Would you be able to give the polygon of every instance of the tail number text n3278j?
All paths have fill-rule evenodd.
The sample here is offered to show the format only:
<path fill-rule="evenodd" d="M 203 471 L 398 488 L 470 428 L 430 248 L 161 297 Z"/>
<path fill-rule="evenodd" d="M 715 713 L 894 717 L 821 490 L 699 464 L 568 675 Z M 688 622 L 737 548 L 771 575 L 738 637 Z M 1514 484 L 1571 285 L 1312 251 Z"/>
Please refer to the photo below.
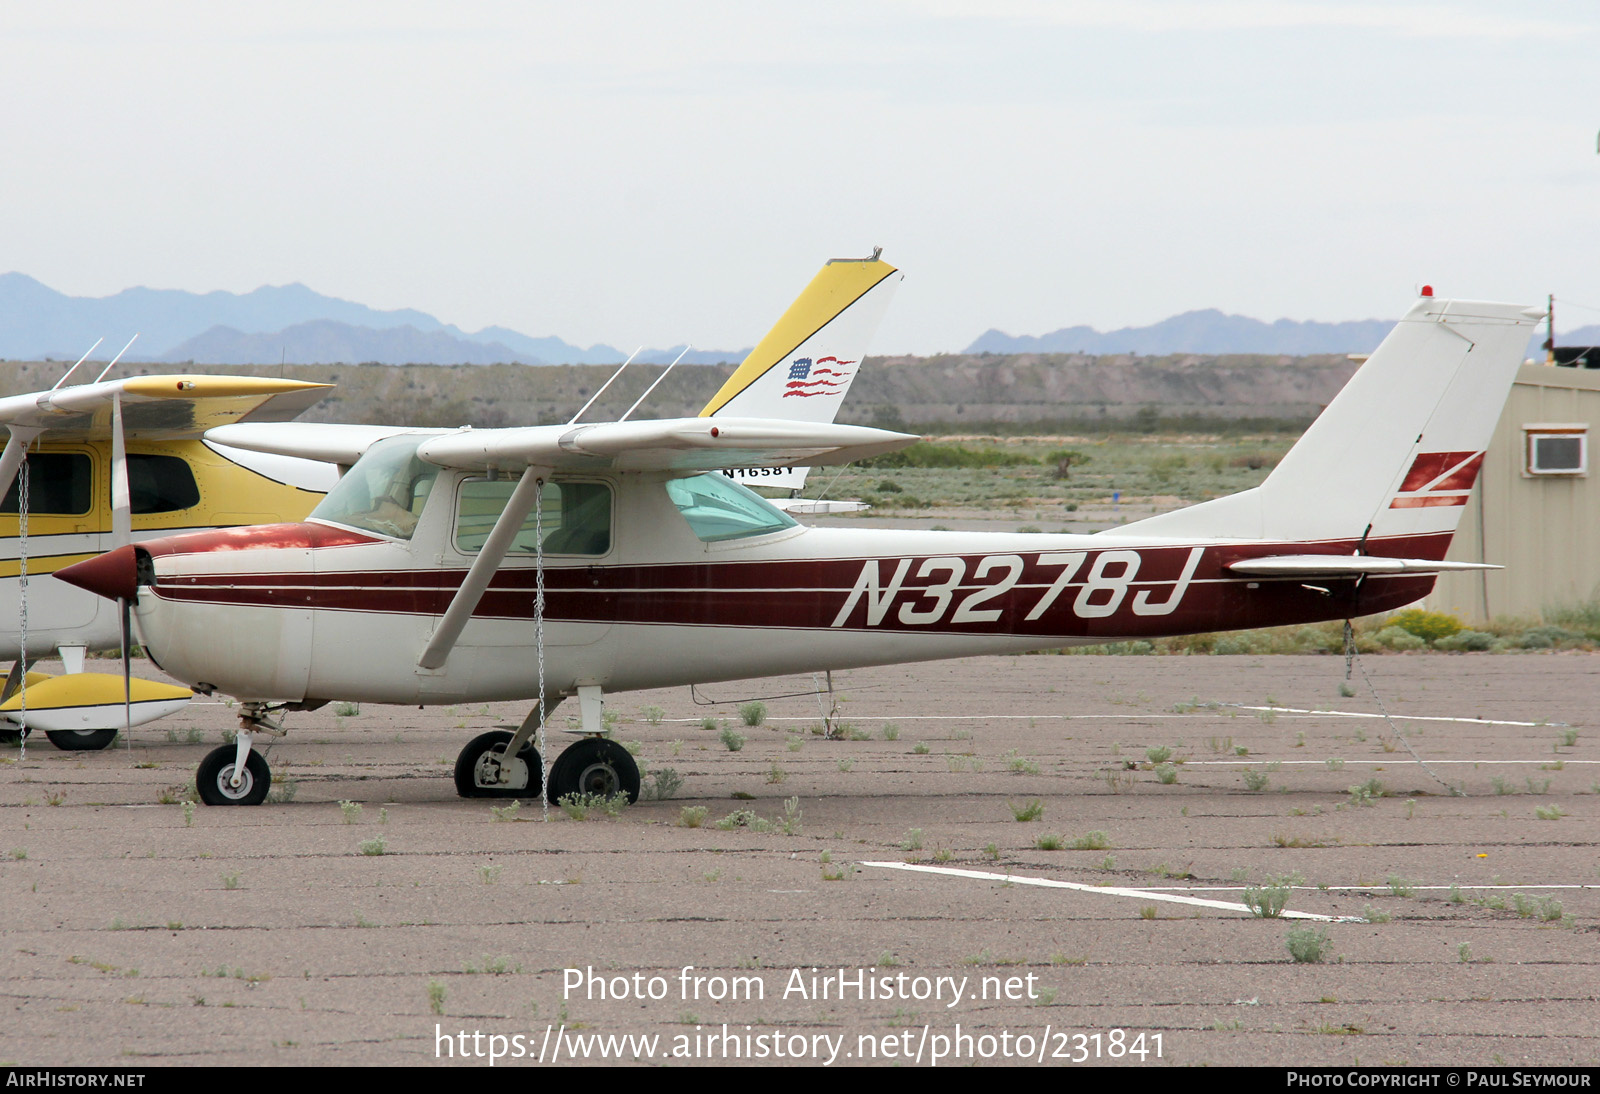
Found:
<path fill-rule="evenodd" d="M 879 626 L 888 618 L 897 598 L 902 599 L 893 620 L 904 626 L 927 626 L 946 621 L 951 624 L 994 623 L 1001 619 L 1006 605 L 994 604 L 1021 583 L 1026 567 L 1022 554 L 985 555 L 971 567 L 972 580 L 982 584 L 962 591 L 968 572 L 967 560 L 952 555 L 924 558 L 913 574 L 918 579 L 941 579 L 925 586 L 904 587 L 916 559 L 867 560 L 831 627 L 843 627 L 863 601 L 867 626 Z M 1141 567 L 1142 555 L 1135 550 L 1043 552 L 1034 556 L 1036 566 L 1043 572 L 1038 583 L 1024 588 L 1044 588 L 1024 618 L 1027 622 L 1039 619 L 1078 581 L 1077 591 L 1066 601 L 1079 618 L 1108 618 L 1122 607 Z M 1141 616 L 1163 616 L 1175 611 L 1192 581 L 1204 549 L 1190 548 L 1182 571 L 1163 600 L 1151 589 L 1138 590 L 1132 598 L 1132 613 Z M 1092 553 L 1095 559 L 1079 579 Z M 1053 570 L 1053 581 L 1044 585 Z M 885 580 L 885 568 L 893 568 Z"/>

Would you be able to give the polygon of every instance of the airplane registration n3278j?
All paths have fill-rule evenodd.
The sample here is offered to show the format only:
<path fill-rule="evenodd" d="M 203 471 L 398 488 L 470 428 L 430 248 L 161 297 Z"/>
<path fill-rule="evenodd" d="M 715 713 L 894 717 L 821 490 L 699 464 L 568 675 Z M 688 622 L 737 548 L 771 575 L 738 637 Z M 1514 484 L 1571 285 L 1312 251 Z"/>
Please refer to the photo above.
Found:
<path fill-rule="evenodd" d="M 169 537 L 123 548 L 58 573 L 104 596 L 130 598 L 141 642 L 163 669 L 199 689 L 233 694 L 244 703 L 239 741 L 202 762 L 198 790 L 210 804 L 260 802 L 271 774 L 250 743 L 257 732 L 282 733 L 271 715 L 336 700 L 420 704 L 541 699 L 516 734 L 485 734 L 464 747 L 455 772 L 463 796 L 639 792 L 639 774 L 629 755 L 602 734 L 605 692 L 1341 618 L 1393 609 L 1424 596 L 1441 570 L 1476 567 L 1443 560 L 1539 309 L 1423 296 L 1259 487 L 1092 535 L 807 528 L 718 472 L 722 469 L 838 464 L 905 446 L 917 438 L 876 429 L 766 418 L 719 418 L 403 434 L 370 445 L 306 522 Z M 533 743 L 544 698 L 579 697 L 583 735 L 546 771 Z M 770 367 L 807 355 L 803 341 Z"/>

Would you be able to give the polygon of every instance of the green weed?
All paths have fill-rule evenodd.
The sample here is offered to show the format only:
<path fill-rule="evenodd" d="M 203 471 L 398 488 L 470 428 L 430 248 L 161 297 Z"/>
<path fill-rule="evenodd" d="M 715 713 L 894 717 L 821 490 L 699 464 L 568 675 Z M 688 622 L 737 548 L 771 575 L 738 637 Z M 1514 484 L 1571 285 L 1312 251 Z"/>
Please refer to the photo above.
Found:
<path fill-rule="evenodd" d="M 1286 936 L 1286 945 L 1292 959 L 1295 963 L 1318 963 L 1324 960 L 1330 941 L 1327 928 L 1320 928 L 1303 927 L 1291 929 Z"/>
<path fill-rule="evenodd" d="M 1034 798 L 1020 804 L 1013 802 L 1007 802 L 1015 820 L 1019 822 L 1029 822 L 1037 820 L 1043 815 L 1043 803 L 1041 799 Z"/>

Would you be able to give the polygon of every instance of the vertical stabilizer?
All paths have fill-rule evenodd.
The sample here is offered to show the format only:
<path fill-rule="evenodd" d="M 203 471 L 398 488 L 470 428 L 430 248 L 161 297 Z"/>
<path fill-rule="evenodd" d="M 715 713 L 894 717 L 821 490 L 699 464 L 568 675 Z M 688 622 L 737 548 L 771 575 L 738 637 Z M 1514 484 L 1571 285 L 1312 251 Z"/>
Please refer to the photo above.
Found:
<path fill-rule="evenodd" d="M 1117 531 L 1180 537 L 1308 541 L 1453 533 L 1474 481 L 1527 344 L 1529 330 L 1543 315 L 1543 310 L 1516 305 L 1421 298 L 1258 488 L 1124 526 Z"/>
<path fill-rule="evenodd" d="M 832 423 L 853 382 L 890 299 L 903 275 L 875 255 L 863 260 L 835 259 L 827 263 L 701 412 L 701 416 L 773 418 L 812 423 Z M 799 468 L 735 471 L 734 478 L 749 485 L 800 490 L 809 468 Z"/>

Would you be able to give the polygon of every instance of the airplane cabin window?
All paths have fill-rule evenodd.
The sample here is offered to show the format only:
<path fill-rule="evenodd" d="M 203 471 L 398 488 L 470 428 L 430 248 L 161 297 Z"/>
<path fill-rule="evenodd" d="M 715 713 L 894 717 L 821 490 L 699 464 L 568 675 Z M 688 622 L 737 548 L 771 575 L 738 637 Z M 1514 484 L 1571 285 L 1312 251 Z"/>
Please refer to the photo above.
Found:
<path fill-rule="evenodd" d="M 755 536 L 779 531 L 797 525 L 794 520 L 753 492 L 720 474 L 712 473 L 686 478 L 669 480 L 666 484 L 668 494 L 697 537 L 706 543 Z"/>
<path fill-rule="evenodd" d="M 200 495 L 191 467 L 186 460 L 175 456 L 129 453 L 127 463 L 132 515 L 176 512 L 199 505 Z"/>
<path fill-rule="evenodd" d="M 87 514 L 91 508 L 92 482 L 92 461 L 86 453 L 34 453 L 26 457 L 29 474 L 29 514 L 76 515 Z M 20 474 L 0 503 L 0 513 L 14 515 L 19 513 Z"/>
<path fill-rule="evenodd" d="M 416 451 L 426 436 L 398 436 L 374 443 L 316 507 L 310 517 L 374 532 L 409 541 L 440 469 L 417 458 Z"/>
<path fill-rule="evenodd" d="M 604 555 L 610 551 L 612 492 L 605 483 L 556 481 L 546 483 L 541 491 L 539 524 L 531 512 L 511 544 L 510 554 L 534 554 L 538 529 L 544 532 L 543 550 L 545 554 Z M 516 487 L 516 479 L 494 480 L 470 480 L 463 482 L 459 492 L 456 527 L 456 546 L 464 554 L 480 551 Z"/>

